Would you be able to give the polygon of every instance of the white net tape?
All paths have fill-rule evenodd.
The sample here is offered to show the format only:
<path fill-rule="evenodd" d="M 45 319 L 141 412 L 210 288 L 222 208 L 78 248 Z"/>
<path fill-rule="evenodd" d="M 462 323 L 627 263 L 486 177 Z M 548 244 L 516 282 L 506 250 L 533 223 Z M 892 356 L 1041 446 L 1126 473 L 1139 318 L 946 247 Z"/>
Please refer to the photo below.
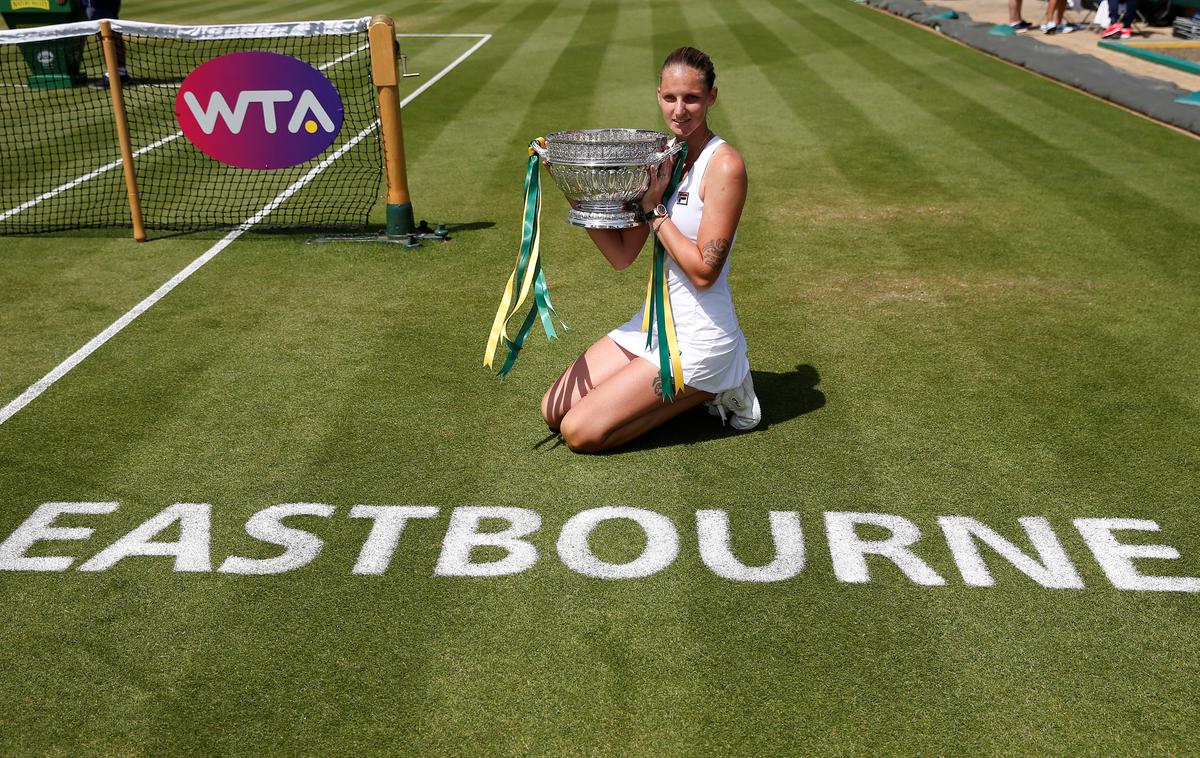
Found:
<path fill-rule="evenodd" d="M 197 41 L 210 40 L 345 35 L 362 33 L 368 28 L 370 16 L 357 19 L 197 26 L 185 26 L 118 20 L 110 20 L 114 31 L 159 38 Z M 92 35 L 99 32 L 99 20 L 15 30 L 0 30 L 0 44 L 18 44 Z"/>

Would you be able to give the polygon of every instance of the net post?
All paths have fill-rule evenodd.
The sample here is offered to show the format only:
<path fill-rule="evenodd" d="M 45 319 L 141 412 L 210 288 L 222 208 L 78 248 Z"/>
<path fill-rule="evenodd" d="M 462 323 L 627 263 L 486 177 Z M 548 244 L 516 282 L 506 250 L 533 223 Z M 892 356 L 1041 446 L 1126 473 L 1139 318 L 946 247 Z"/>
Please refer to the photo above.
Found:
<path fill-rule="evenodd" d="M 140 242 L 146 241 L 146 236 L 140 204 L 127 118 L 124 103 L 119 67 L 116 41 L 109 20 L 100 20 L 100 36 L 105 60 L 109 89 L 112 101 L 115 126 L 120 147 L 124 177 L 130 208 L 134 239 Z"/>
<path fill-rule="evenodd" d="M 373 83 L 377 88 L 380 113 L 380 121 L 387 186 L 387 233 L 390 238 L 409 234 L 416 230 L 406 174 L 400 100 L 398 92 L 399 73 L 394 21 L 384 14 L 372 17 L 369 27 L 369 37 Z"/>

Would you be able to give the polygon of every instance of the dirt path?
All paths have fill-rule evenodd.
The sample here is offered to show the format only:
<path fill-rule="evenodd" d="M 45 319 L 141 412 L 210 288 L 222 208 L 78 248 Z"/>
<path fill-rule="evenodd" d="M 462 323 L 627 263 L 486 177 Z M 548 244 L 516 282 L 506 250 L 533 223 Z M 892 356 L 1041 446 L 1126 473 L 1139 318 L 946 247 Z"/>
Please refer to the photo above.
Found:
<path fill-rule="evenodd" d="M 1098 43 L 1100 29 L 1092 26 L 1070 34 L 1043 34 L 1036 28 L 1045 19 L 1046 3 L 1038 0 L 1023 0 L 1022 17 L 1036 27 L 1025 34 L 1046 43 L 1063 47 L 1079 53 L 1091 55 L 1129 72 L 1172 82 L 1190 91 L 1200 91 L 1200 75 L 1191 74 L 1100 47 Z M 999 24 L 1009 22 L 1006 0 L 926 0 L 968 15 L 974 20 Z M 1172 40 L 1170 27 L 1153 27 L 1142 25 L 1135 33 L 1134 40 Z M 1066 20 L 1081 23 L 1092 18 L 1092 12 L 1067 8 Z"/>

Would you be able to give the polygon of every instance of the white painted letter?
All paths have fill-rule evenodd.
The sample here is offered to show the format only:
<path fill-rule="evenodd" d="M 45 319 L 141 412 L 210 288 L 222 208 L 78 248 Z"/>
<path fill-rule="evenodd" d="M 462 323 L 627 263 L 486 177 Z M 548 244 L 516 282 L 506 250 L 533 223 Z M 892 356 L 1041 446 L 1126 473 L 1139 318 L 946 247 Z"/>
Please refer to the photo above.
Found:
<path fill-rule="evenodd" d="M 320 553 L 324 543 L 322 539 L 309 532 L 286 526 L 281 523 L 283 518 L 306 515 L 327 518 L 334 513 L 334 506 L 315 503 L 294 503 L 271 506 L 256 513 L 249 518 L 245 526 L 246 533 L 257 540 L 286 548 L 285 552 L 273 558 L 259 559 L 231 556 L 222 563 L 217 571 L 224 573 L 256 575 L 280 574 L 300 568 L 312 562 Z"/>
<path fill-rule="evenodd" d="M 250 102 L 240 95 L 236 102 L 236 110 L 230 109 L 222 93 L 214 91 L 210 96 L 208 108 L 202 108 L 195 94 L 189 91 L 184 93 L 184 99 L 201 129 L 206 134 L 212 134 L 215 129 L 218 119 L 224 120 L 227 126 L 233 134 L 239 134 Z"/>
<path fill-rule="evenodd" d="M 75 559 L 71 557 L 50 556 L 26 557 L 25 552 L 37 541 L 89 540 L 94 531 L 92 527 L 54 527 L 53 523 L 60 514 L 107 515 L 119 508 L 117 502 L 48 502 L 43 504 L 14 531 L 0 546 L 0 571 L 37 571 L 54 572 L 67 570 Z"/>
<path fill-rule="evenodd" d="M 1084 584 L 1047 520 L 1042 517 L 1022 517 L 1017 520 L 1025 530 L 1042 563 L 1029 557 L 1019 548 L 984 524 L 970 517 L 945 516 L 938 519 L 947 539 L 947 543 L 966 584 L 972 586 L 985 587 L 994 586 L 994 581 L 983 560 L 973 537 L 986 544 L 1017 568 L 1040 585 L 1047 588 L 1082 589 Z"/>
<path fill-rule="evenodd" d="M 775 558 L 769 565 L 758 567 L 748 567 L 732 555 L 728 514 L 721 510 L 701 510 L 696 513 L 699 549 L 702 560 L 714 574 L 726 579 L 748 582 L 771 582 L 784 581 L 797 575 L 803 568 L 805 559 L 804 546 L 799 513 L 792 511 L 771 511 L 769 515 L 771 532 L 775 550 Z"/>
<path fill-rule="evenodd" d="M 355 505 L 350 512 L 350 518 L 369 518 L 375 520 L 368 537 L 363 546 L 352 573 L 366 575 L 381 575 L 387 570 L 407 520 L 414 518 L 434 518 L 438 512 L 437 508 L 428 506 L 368 505 Z"/>
<path fill-rule="evenodd" d="M 1131 545 L 1120 543 L 1111 532 L 1125 530 L 1159 532 L 1161 527 L 1153 520 L 1110 518 L 1079 518 L 1074 520 L 1074 524 L 1109 580 L 1117 589 L 1170 592 L 1200 592 L 1200 577 L 1172 577 L 1143 575 L 1132 562 L 1133 558 L 1177 559 L 1181 556 L 1175 548 L 1165 545 Z"/>
<path fill-rule="evenodd" d="M 570 518 L 563 527 L 557 543 L 558 554 L 567 567 L 581 574 L 595 578 L 614 579 L 642 578 L 656 573 L 671 565 L 678 553 L 679 539 L 673 523 L 666 517 L 654 511 L 627 507 L 616 506 L 585 510 Z M 646 534 L 646 544 L 640 556 L 631 562 L 623 564 L 612 564 L 599 559 L 591 551 L 588 538 L 593 529 L 605 520 L 622 519 L 635 521 Z"/>
<path fill-rule="evenodd" d="M 870 581 L 865 554 L 876 554 L 887 558 L 915 583 L 928 586 L 945 585 L 945 580 L 907 547 L 921 539 L 921 532 L 914 523 L 902 517 L 886 514 L 843 512 L 826 512 L 825 519 L 830 551 L 835 574 L 840 581 L 850 583 L 865 583 Z M 882 540 L 863 540 L 856 533 L 855 524 L 870 524 L 889 530 L 893 534 Z"/>
<path fill-rule="evenodd" d="M 185 102 L 204 134 L 213 134 L 218 120 L 223 120 L 232 134 L 240 134 L 250 103 L 259 103 L 262 107 L 265 131 L 272 134 L 276 132 L 277 126 L 275 108 L 276 103 L 292 101 L 294 94 L 288 90 L 247 90 L 239 92 L 234 109 L 230 109 L 222 93 L 215 91 L 211 93 L 208 108 L 202 107 L 194 92 L 185 92 L 183 96 Z"/>
<path fill-rule="evenodd" d="M 275 105 L 281 102 L 290 102 L 295 95 L 289 90 L 262 90 L 244 94 L 253 95 L 253 99 L 262 104 L 265 131 L 269 134 L 274 134 L 277 129 Z"/>
<path fill-rule="evenodd" d="M 122 559 L 133 556 L 175 556 L 174 572 L 205 572 L 211 570 L 210 549 L 210 530 L 211 508 L 210 504 L 194 503 L 176 503 L 160 512 L 81 565 L 78 571 L 105 571 Z M 175 542 L 153 542 L 149 540 L 178 521 L 180 525 L 180 539 Z"/>
<path fill-rule="evenodd" d="M 297 133 L 310 113 L 315 117 L 326 132 L 334 132 L 334 123 L 312 91 L 306 89 L 302 93 L 295 110 L 288 124 L 288 128 L 291 133 Z"/>
<path fill-rule="evenodd" d="M 501 576 L 526 571 L 536 563 L 538 554 L 535 546 L 522 538 L 540 528 L 541 516 L 536 512 L 528 509 L 512 507 L 460 507 L 453 510 L 435 571 L 436 576 Z M 474 564 L 470 559 L 471 551 L 478 546 L 490 546 L 502 548 L 509 554 L 499 560 Z M 483 519 L 501 519 L 509 522 L 509 527 L 499 532 L 480 533 L 477 528 Z"/>

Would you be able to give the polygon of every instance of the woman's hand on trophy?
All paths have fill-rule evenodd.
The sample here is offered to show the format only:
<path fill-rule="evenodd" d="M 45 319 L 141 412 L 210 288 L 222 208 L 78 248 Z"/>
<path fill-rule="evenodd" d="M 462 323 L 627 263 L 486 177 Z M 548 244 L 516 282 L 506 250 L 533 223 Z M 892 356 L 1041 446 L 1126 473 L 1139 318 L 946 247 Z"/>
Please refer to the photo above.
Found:
<path fill-rule="evenodd" d="M 647 191 L 642 197 L 640 204 L 643 212 L 648 213 L 664 200 L 663 196 L 672 176 L 676 156 L 672 157 L 662 162 L 652 171 L 650 185 Z"/>

